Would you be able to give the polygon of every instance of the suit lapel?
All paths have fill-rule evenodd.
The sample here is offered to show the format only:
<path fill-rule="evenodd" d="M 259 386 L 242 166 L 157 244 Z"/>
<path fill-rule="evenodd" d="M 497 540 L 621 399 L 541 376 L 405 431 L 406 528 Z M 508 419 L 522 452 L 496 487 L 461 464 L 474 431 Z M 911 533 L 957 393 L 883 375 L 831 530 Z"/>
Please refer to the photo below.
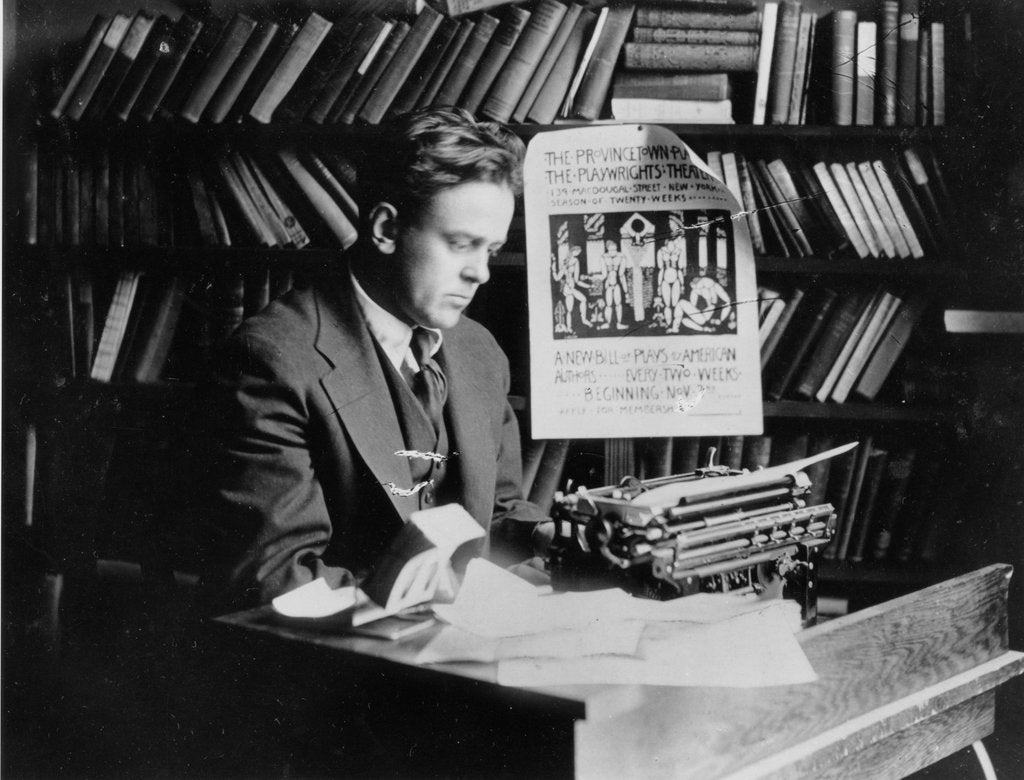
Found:
<path fill-rule="evenodd" d="M 412 477 L 407 459 L 393 454 L 405 448 L 400 426 L 385 376 L 372 340 L 366 328 L 354 296 L 346 269 L 339 277 L 336 290 L 326 291 L 321 286 L 317 291 L 317 305 L 320 318 L 316 347 L 330 368 L 321 378 L 321 384 L 352 443 L 389 498 L 404 523 L 417 507 L 417 499 L 396 494 L 390 487 L 407 488 L 412 486 Z"/>

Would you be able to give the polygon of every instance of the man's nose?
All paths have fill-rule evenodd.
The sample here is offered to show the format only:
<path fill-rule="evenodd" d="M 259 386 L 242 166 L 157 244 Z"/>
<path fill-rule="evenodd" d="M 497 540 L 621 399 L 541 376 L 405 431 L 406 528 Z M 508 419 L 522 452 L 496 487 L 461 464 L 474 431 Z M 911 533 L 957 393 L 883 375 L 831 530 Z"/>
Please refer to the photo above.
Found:
<path fill-rule="evenodd" d="M 490 253 L 485 249 L 475 253 L 466 265 L 463 272 L 466 278 L 480 285 L 484 284 L 490 279 L 490 272 L 489 267 Z"/>

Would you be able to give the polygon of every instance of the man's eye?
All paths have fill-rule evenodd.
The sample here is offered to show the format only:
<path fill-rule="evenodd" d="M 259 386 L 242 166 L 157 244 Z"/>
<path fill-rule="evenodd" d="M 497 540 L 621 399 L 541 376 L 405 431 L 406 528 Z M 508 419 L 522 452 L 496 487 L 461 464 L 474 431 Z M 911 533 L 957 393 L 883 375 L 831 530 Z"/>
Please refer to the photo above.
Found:
<path fill-rule="evenodd" d="M 473 247 L 473 243 L 468 241 L 453 240 L 449 242 L 449 247 L 455 251 L 461 252 L 470 251 Z"/>

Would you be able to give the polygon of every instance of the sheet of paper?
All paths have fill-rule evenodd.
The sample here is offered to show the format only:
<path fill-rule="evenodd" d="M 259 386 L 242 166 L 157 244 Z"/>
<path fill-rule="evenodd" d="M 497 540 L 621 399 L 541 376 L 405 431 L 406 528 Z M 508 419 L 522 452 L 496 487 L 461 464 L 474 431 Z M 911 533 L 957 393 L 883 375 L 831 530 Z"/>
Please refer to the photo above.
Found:
<path fill-rule="evenodd" d="M 444 627 L 416 657 L 416 663 L 429 664 L 462 661 L 487 663 L 514 658 L 578 658 L 590 655 L 619 655 L 627 657 L 636 655 L 644 625 L 638 621 L 591 625 L 579 630 L 561 630 L 508 638 L 489 638 L 466 632 L 453 626 Z"/>
<path fill-rule="evenodd" d="M 786 611 L 771 607 L 710 625 L 665 622 L 646 625 L 637 657 L 594 656 L 570 659 L 515 659 L 499 661 L 497 679 L 501 684 L 527 687 L 573 684 L 638 684 L 668 686 L 760 687 L 811 682 L 818 678 L 795 637 Z"/>
<path fill-rule="evenodd" d="M 272 600 L 272 608 L 281 615 L 299 618 L 319 618 L 329 616 L 350 608 L 356 604 L 357 596 L 355 587 L 344 587 L 332 590 L 328 585 L 325 579 L 320 577 Z"/>
<path fill-rule="evenodd" d="M 409 521 L 418 527 L 432 544 L 449 555 L 465 542 L 481 537 L 485 534 L 482 527 L 460 504 L 449 504 L 441 506 L 413 512 Z"/>

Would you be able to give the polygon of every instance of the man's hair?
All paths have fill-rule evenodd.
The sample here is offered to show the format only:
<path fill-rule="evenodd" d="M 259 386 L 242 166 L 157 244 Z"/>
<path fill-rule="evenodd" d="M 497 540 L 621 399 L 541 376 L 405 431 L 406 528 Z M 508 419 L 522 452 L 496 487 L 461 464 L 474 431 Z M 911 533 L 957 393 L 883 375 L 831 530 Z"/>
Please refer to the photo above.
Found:
<path fill-rule="evenodd" d="M 476 120 L 470 112 L 457 108 L 423 110 L 402 116 L 384 128 L 369 156 L 370 165 L 363 171 L 360 184 L 364 217 L 376 203 L 385 201 L 394 205 L 399 212 L 417 214 L 439 191 L 468 182 L 486 182 L 508 185 L 515 195 L 522 192 L 522 169 L 525 147 L 521 139 L 501 123 Z"/>

